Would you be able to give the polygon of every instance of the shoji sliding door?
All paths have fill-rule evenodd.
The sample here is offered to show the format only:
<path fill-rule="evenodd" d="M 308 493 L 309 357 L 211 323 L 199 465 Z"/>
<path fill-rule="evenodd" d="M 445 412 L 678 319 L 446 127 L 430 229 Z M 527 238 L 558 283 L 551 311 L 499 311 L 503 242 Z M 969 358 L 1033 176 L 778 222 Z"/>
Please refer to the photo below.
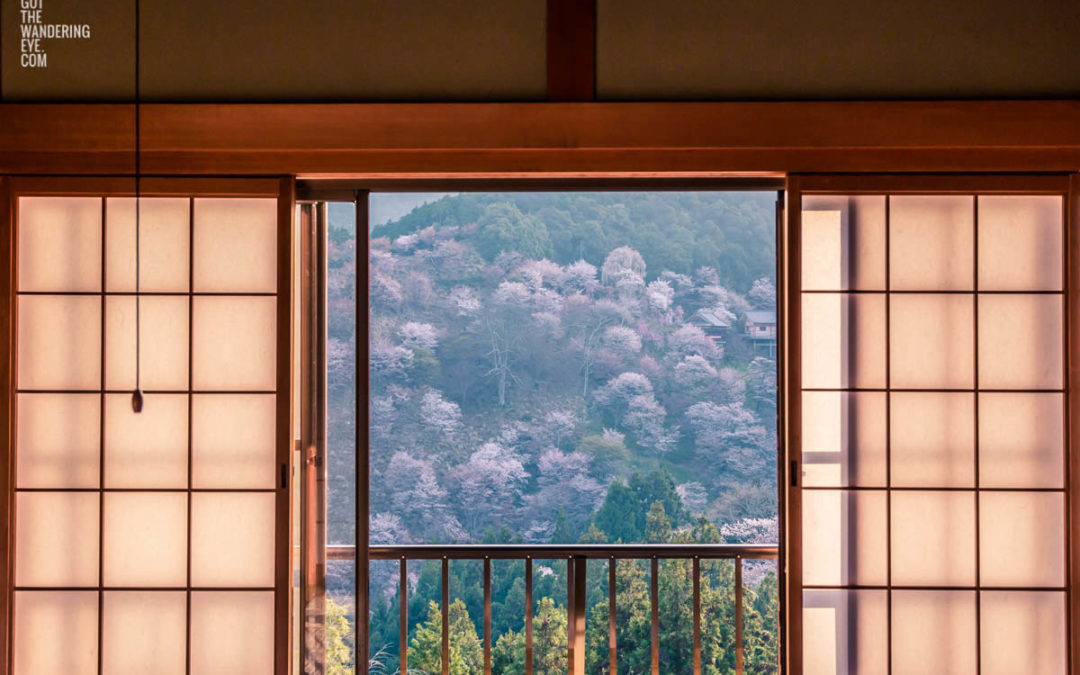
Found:
<path fill-rule="evenodd" d="M 10 466 L 11 546 L 8 610 L 11 671 L 20 675 L 283 674 L 288 611 L 288 494 L 291 193 L 277 181 L 223 182 L 209 190 L 146 186 L 136 229 L 135 198 L 117 195 L 108 185 L 66 193 L 64 182 L 14 184 L 14 311 L 13 442 Z M 141 413 L 133 410 L 132 395 L 137 386 L 145 395 Z"/>
<path fill-rule="evenodd" d="M 1068 673 L 1068 494 L 1066 350 L 1066 180 L 1057 178 L 811 177 L 793 179 L 789 215 L 789 326 L 792 348 L 789 372 L 789 618 L 792 671 L 810 674 L 947 674 Z"/>

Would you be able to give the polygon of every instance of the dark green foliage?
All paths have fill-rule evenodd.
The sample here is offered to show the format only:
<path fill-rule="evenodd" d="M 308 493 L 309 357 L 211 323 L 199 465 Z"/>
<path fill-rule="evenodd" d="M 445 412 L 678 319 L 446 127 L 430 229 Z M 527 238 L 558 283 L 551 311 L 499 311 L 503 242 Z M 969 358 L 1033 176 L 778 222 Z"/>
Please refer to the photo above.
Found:
<path fill-rule="evenodd" d="M 471 199 L 463 199 L 459 196 L 446 196 L 436 201 L 421 205 L 402 218 L 374 228 L 371 234 L 372 238 L 381 237 L 393 238 L 413 233 L 432 225 L 439 227 L 462 225 L 477 222 L 489 200 Z"/>
<path fill-rule="evenodd" d="M 400 219 L 373 229 L 372 237 L 397 237 L 430 227 L 462 226 L 480 222 L 488 206 L 498 202 L 512 204 L 522 215 L 532 216 L 546 228 L 550 241 L 550 252 L 536 257 L 552 256 L 554 261 L 564 265 L 583 258 L 598 266 L 609 251 L 622 244 L 637 249 L 645 257 L 652 280 L 663 270 L 687 274 L 702 266 L 715 266 L 721 283 L 745 294 L 755 279 L 775 274 L 773 207 L 773 193 L 731 195 L 713 192 L 647 193 L 562 193 L 464 194 L 452 196 L 419 207 Z M 515 245 L 510 250 L 522 250 Z"/>
<path fill-rule="evenodd" d="M 550 541 L 553 543 L 561 543 L 574 541 L 577 538 L 571 530 L 564 507 L 560 506 L 556 514 L 554 527 Z"/>
<path fill-rule="evenodd" d="M 551 243 L 547 228 L 542 221 L 532 215 L 523 213 L 511 202 L 498 202 L 488 206 L 479 220 L 476 238 L 476 246 L 481 255 L 488 260 L 493 260 L 500 254 L 511 251 L 519 253 L 529 259 L 540 259 L 548 257 L 551 251 Z"/>
<path fill-rule="evenodd" d="M 678 526 L 687 522 L 689 515 L 676 492 L 674 479 L 666 469 L 655 469 L 643 475 L 635 472 L 626 484 L 615 482 L 610 485 L 603 503 L 594 515 L 592 522 L 602 531 L 607 534 L 609 542 L 641 542 L 646 535 L 648 515 L 654 504 L 658 504 L 671 524 Z"/>

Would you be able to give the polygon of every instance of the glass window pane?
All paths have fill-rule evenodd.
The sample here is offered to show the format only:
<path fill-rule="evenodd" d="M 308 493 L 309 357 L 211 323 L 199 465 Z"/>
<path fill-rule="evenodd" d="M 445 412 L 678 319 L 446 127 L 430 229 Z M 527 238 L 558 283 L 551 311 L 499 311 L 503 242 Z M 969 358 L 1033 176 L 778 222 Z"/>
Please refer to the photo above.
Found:
<path fill-rule="evenodd" d="M 191 592 L 191 673 L 201 675 L 266 675 L 274 671 L 274 596 L 272 592 Z"/>
<path fill-rule="evenodd" d="M 967 492 L 897 491 L 891 494 L 891 540 L 892 584 L 899 586 L 966 586 L 975 584 L 975 531 L 974 494 Z"/>
<path fill-rule="evenodd" d="M 892 675 L 974 675 L 976 671 L 976 612 L 975 593 L 970 591 L 898 591 L 892 593 Z"/>
<path fill-rule="evenodd" d="M 804 196 L 802 200 L 802 286 L 804 290 L 839 290 L 856 289 L 883 290 L 885 286 L 885 196 Z"/>
<path fill-rule="evenodd" d="M 277 281 L 277 199 L 194 199 L 194 292 L 275 292 Z"/>
<path fill-rule="evenodd" d="M 103 570 L 104 586 L 151 587 L 185 586 L 187 576 L 187 493 L 151 493 L 105 493 Z"/>
<path fill-rule="evenodd" d="M 216 390 L 273 391 L 276 386 L 276 299 L 268 297 L 196 297 L 194 301 L 193 352 L 193 387 L 197 390 Z"/>
<path fill-rule="evenodd" d="M 978 226 L 979 290 L 1062 290 L 1063 242 L 1063 198 L 1059 196 L 979 196 L 978 201 Z"/>
<path fill-rule="evenodd" d="M 273 394 L 259 395 L 210 394 L 192 396 L 192 459 L 193 487 L 198 488 L 274 488 L 277 470 L 275 439 L 276 431 L 276 398 Z"/>
<path fill-rule="evenodd" d="M 886 395 L 882 392 L 803 392 L 802 397 L 802 414 L 803 426 L 802 455 L 803 485 L 828 487 L 853 486 L 884 486 L 886 481 Z"/>
<path fill-rule="evenodd" d="M 101 384 L 101 298 L 92 296 L 19 296 L 18 301 L 18 387 L 24 389 L 77 390 L 98 390 Z"/>
<path fill-rule="evenodd" d="M 99 520 L 99 497 L 98 493 L 44 492 L 23 492 L 16 495 L 16 545 L 15 582 L 17 586 L 72 587 L 96 587 L 98 582 Z"/>
<path fill-rule="evenodd" d="M 807 675 L 847 675 L 854 672 L 863 675 L 885 675 L 888 671 L 888 610 L 887 593 L 883 590 L 805 590 L 803 594 L 803 672 Z"/>
<path fill-rule="evenodd" d="M 981 674 L 986 675 L 1012 675 L 1016 673 L 1038 673 L 1042 675 L 1067 674 L 1066 609 L 1065 593 L 1059 592 L 1035 592 L 983 591 L 981 595 L 980 611 L 981 633 L 980 647 L 981 655 Z"/>
<path fill-rule="evenodd" d="M 802 300 L 802 313 L 803 387 L 810 388 L 883 387 L 885 383 L 885 304 L 883 295 L 804 294 Z"/>
<path fill-rule="evenodd" d="M 186 198 L 141 198 L 139 209 L 139 268 L 141 292 L 185 292 L 189 291 L 190 200 Z M 109 198 L 107 202 L 106 255 L 106 289 L 112 292 L 133 292 L 135 288 L 135 250 L 135 198 Z"/>
<path fill-rule="evenodd" d="M 979 393 L 979 427 L 980 483 L 983 487 L 1059 488 L 1063 486 L 1063 472 L 1064 416 L 1063 394 L 1009 393 Z"/>
<path fill-rule="evenodd" d="M 1064 498 L 1061 493 L 985 492 L 980 495 L 980 578 L 982 586 L 997 586 L 1014 587 L 1023 586 L 1056 587 L 1065 584 L 1065 550 Z"/>
<path fill-rule="evenodd" d="M 14 593 L 13 644 L 13 674 L 18 675 L 67 675 L 96 672 L 98 657 L 98 595 L 96 591 L 23 591 Z"/>
<path fill-rule="evenodd" d="M 889 205 L 890 271 L 891 290 L 971 290 L 973 285 L 974 241 L 973 237 L 974 201 L 971 196 L 891 196 Z"/>
<path fill-rule="evenodd" d="M 140 385 L 143 390 L 183 390 L 188 388 L 188 339 L 189 301 L 186 296 L 171 297 L 142 297 L 139 304 L 140 326 L 139 346 L 141 355 L 140 372 Z M 111 296 L 106 299 L 106 386 L 110 389 L 135 389 L 136 351 L 136 302 L 134 296 Z"/>
<path fill-rule="evenodd" d="M 975 446 L 974 395 L 967 393 L 894 392 L 891 397 L 891 439 L 892 485 L 903 487 L 974 487 Z"/>
<path fill-rule="evenodd" d="M 1058 389 L 1062 387 L 1063 369 L 1062 297 L 1057 295 L 980 295 L 979 301 L 979 383 L 981 388 L 1000 389 Z"/>
<path fill-rule="evenodd" d="M 17 398 L 17 476 L 19 488 L 94 488 L 98 486 L 101 447 L 100 432 L 100 394 L 20 394 Z"/>
<path fill-rule="evenodd" d="M 101 235 L 102 203 L 99 197 L 24 197 L 19 199 L 18 244 L 18 291 L 99 291 L 101 287 Z"/>
<path fill-rule="evenodd" d="M 891 386 L 902 389 L 962 389 L 973 388 L 973 304 L 971 295 L 933 295 L 913 294 L 909 295 L 894 295 L 890 301 L 890 330 Z"/>
<path fill-rule="evenodd" d="M 191 584 L 196 587 L 269 587 L 274 585 L 275 493 L 195 493 L 192 497 L 191 546 Z"/>
<path fill-rule="evenodd" d="M 156 592 L 114 591 L 104 593 L 102 625 L 102 675 L 184 675 L 186 666 L 187 612 L 185 592 Z"/>
<path fill-rule="evenodd" d="M 143 412 L 135 413 L 131 406 L 131 394 L 106 394 L 105 439 L 105 485 L 111 488 L 187 488 L 187 455 L 188 412 L 187 396 L 182 394 L 144 394 Z"/>
<path fill-rule="evenodd" d="M 810 585 L 846 585 L 851 584 L 870 585 L 887 583 L 886 510 L 885 491 L 806 490 L 802 493 L 803 505 L 803 583 Z"/>

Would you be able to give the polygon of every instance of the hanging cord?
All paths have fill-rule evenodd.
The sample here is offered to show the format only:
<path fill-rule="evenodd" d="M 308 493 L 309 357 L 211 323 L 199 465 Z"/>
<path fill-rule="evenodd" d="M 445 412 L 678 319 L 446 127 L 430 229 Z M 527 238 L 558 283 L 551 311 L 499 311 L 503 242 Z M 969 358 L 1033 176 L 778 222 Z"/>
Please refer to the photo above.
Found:
<path fill-rule="evenodd" d="M 135 0 L 135 24 L 134 41 L 135 45 L 134 110 L 135 132 L 135 271 L 135 387 L 132 397 L 132 408 L 135 413 L 141 413 L 143 406 L 143 397 L 140 384 L 141 348 L 140 245 L 140 217 L 141 213 L 140 174 L 140 43 L 139 35 L 140 25 L 139 0 Z"/>

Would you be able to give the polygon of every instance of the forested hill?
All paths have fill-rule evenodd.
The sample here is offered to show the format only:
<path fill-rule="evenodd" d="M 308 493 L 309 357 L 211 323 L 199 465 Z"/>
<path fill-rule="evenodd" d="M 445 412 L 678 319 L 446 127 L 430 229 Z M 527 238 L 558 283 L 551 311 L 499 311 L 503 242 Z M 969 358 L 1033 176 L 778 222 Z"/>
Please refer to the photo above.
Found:
<path fill-rule="evenodd" d="M 758 194 L 707 192 L 605 192 L 601 193 L 471 193 L 447 196 L 416 208 L 405 216 L 374 228 L 370 237 L 396 239 L 431 227 L 476 226 L 475 241 L 479 253 L 490 261 L 501 251 L 516 250 L 531 260 L 547 258 L 563 266 L 582 259 L 598 266 L 613 248 L 626 245 L 642 253 L 651 277 L 664 270 L 689 275 L 702 266 L 714 266 L 723 285 L 739 292 L 747 292 L 755 279 L 774 276 L 774 193 L 767 192 Z"/>

